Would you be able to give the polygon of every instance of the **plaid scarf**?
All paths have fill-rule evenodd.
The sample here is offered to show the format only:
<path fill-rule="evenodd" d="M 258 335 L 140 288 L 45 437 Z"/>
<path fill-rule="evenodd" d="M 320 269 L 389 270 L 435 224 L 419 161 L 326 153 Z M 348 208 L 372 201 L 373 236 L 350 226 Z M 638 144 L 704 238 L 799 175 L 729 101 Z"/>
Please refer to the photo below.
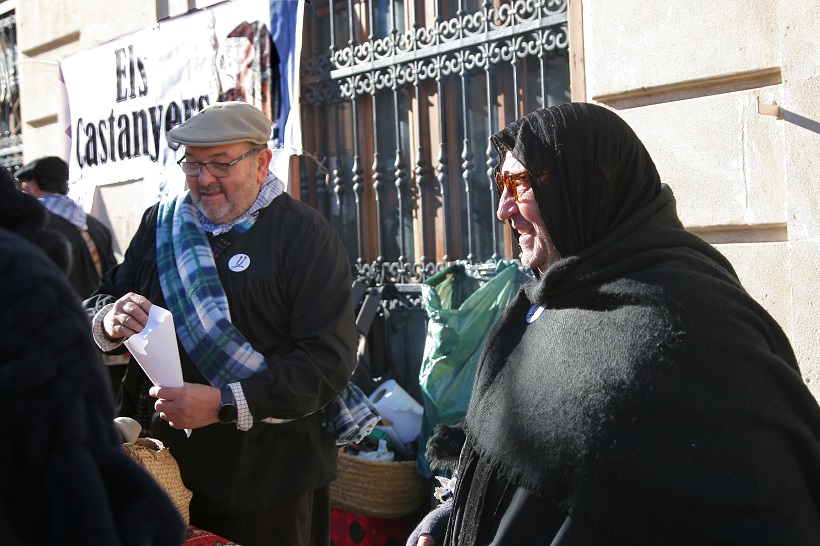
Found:
<path fill-rule="evenodd" d="M 52 213 L 63 218 L 77 227 L 82 230 L 87 230 L 87 214 L 80 205 L 64 194 L 52 193 L 48 193 L 39 197 L 40 202 Z"/>
<path fill-rule="evenodd" d="M 167 304 L 174 317 L 175 326 L 180 342 L 197 367 L 214 387 L 220 387 L 256 375 L 267 367 L 266 359 L 253 348 L 231 322 L 227 298 L 218 276 L 212 251 L 189 192 L 185 192 L 174 199 L 162 202 L 159 207 L 157 230 L 157 256 L 160 281 Z M 255 217 L 250 217 L 243 222 L 230 228 L 244 234 L 253 224 Z"/>
<path fill-rule="evenodd" d="M 159 205 L 157 228 L 157 257 L 160 280 L 166 303 L 174 318 L 175 329 L 183 347 L 197 367 L 214 387 L 221 387 L 255 375 L 266 369 L 268 365 L 264 355 L 256 351 L 231 322 L 227 299 L 216 269 L 213 253 L 197 210 L 188 191 Z M 337 446 L 359 441 L 370 433 L 380 418 L 378 412 L 363 392 L 352 383 L 348 383 L 345 390 L 324 408 L 323 424 L 335 436 Z M 257 206 L 253 214 L 243 215 L 244 220 L 230 227 L 232 239 L 251 228 L 262 208 Z M 269 193 L 268 178 L 262 189 L 267 197 L 265 205 L 282 191 Z"/>
<path fill-rule="evenodd" d="M 373 429 L 380 419 L 380 415 L 367 396 L 353 382 L 348 382 L 344 391 L 323 409 L 323 424 L 335 438 L 337 447 L 358 442 L 367 436 Z"/>

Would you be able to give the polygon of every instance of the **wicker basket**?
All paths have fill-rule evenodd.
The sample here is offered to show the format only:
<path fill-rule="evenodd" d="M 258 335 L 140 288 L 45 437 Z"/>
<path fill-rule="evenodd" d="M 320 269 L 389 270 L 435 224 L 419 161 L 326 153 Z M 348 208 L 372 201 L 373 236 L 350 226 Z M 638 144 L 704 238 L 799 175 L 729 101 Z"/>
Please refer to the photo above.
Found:
<path fill-rule="evenodd" d="M 375 461 L 347 454 L 344 450 L 340 450 L 338 464 L 338 479 L 331 483 L 330 492 L 331 506 L 360 514 L 364 516 L 381 519 L 392 519 L 404 517 L 418 510 L 425 501 L 427 494 L 426 480 L 415 472 L 415 461 L 387 462 Z"/>
<path fill-rule="evenodd" d="M 168 449 L 158 440 L 151 438 L 141 438 L 132 443 L 123 443 L 123 449 L 130 457 L 147 471 L 167 493 L 180 513 L 182 518 L 187 525 L 190 521 L 189 514 L 189 507 L 192 496 L 192 492 L 186 488 L 182 481 L 178 465 Z"/>

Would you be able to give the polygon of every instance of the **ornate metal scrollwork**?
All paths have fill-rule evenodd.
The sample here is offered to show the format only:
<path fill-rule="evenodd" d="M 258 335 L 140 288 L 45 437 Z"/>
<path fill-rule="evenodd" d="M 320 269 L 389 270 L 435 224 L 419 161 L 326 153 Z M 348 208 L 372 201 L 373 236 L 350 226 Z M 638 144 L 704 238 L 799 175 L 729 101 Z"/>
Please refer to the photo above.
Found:
<path fill-rule="evenodd" d="M 303 105 L 320 105 L 349 100 L 352 106 L 353 168 L 349 173 L 335 172 L 333 188 L 341 198 L 343 189 L 349 188 L 356 203 L 357 246 L 353 274 L 371 286 L 410 285 L 422 283 L 449 265 L 452 251 L 450 239 L 445 236 L 438 263 L 428 261 L 424 254 L 425 235 L 422 227 L 420 241 L 414 241 L 416 251 L 421 250 L 422 256 L 417 263 L 409 263 L 403 255 L 409 246 L 404 243 L 404 225 L 399 227 L 401 241 L 398 261 L 390 262 L 395 256 L 383 256 L 382 231 L 376 228 L 378 258 L 371 262 L 364 262 L 363 210 L 366 205 L 376 207 L 376 218 L 381 218 L 381 193 L 385 188 L 384 182 L 395 182 L 401 212 L 405 190 L 440 192 L 442 202 L 450 203 L 450 192 L 472 189 L 475 143 L 465 138 L 460 165 L 461 185 L 448 171 L 449 158 L 455 150 L 447 150 L 445 138 L 440 140 L 437 157 L 429 157 L 429 172 L 424 171 L 428 162 L 420 148 L 413 170 L 402 162 L 410 148 L 398 146 L 393 172 L 383 172 L 379 157 L 388 152 L 379 148 L 375 118 L 368 137 L 374 142 L 373 163 L 369 180 L 363 177 L 364 150 L 359 148 L 357 106 L 368 104 L 362 98 L 370 95 L 373 102 L 369 111 L 376 115 L 376 95 L 382 92 L 394 92 L 394 111 L 396 88 L 413 86 L 418 98 L 422 82 L 434 80 L 440 96 L 444 92 L 443 81 L 448 77 L 461 78 L 463 97 L 465 76 L 484 72 L 488 79 L 496 66 L 515 65 L 530 57 L 544 58 L 567 52 L 568 47 L 567 0 L 515 0 L 498 7 L 487 1 L 474 13 L 461 13 L 449 20 L 438 20 L 422 28 L 412 26 L 400 32 L 394 28 L 383 37 L 372 37 L 363 43 L 337 42 L 311 59 L 303 61 L 301 71 L 301 99 Z M 446 210 L 442 215 L 443 232 L 450 233 L 452 222 Z M 488 174 L 497 157 L 490 148 L 487 163 Z M 444 114 L 440 109 L 438 131 L 445 135 Z M 477 253 L 473 256 L 471 242 L 468 261 L 485 254 Z M 364 200 L 365 191 L 372 193 L 374 202 Z M 468 134 L 465 115 L 461 133 Z M 500 256 L 496 251 L 490 261 L 495 263 Z M 350 27 L 354 26 L 349 2 Z M 497 247 L 493 233 L 493 248 Z"/>
<path fill-rule="evenodd" d="M 2 129 L 2 138 L 0 138 L 0 164 L 13 172 L 22 165 L 22 143 L 20 115 L 20 100 L 16 65 L 17 57 L 15 32 L 16 28 L 16 18 L 13 13 L 0 19 L 0 125 Z"/>
<path fill-rule="evenodd" d="M 303 101 L 315 103 L 331 100 L 331 94 L 348 100 L 362 94 L 371 94 L 403 84 L 417 85 L 424 80 L 488 68 L 488 64 L 496 64 L 567 49 L 568 45 L 566 0 L 517 0 L 509 4 L 493 6 L 478 12 L 463 14 L 447 21 L 437 22 L 422 28 L 410 28 L 403 32 L 334 50 L 303 64 Z"/>
<path fill-rule="evenodd" d="M 363 281 L 370 286 L 398 285 L 407 284 L 420 284 L 445 268 L 448 264 L 440 263 L 415 263 L 385 262 L 375 261 L 370 263 L 355 263 L 353 269 L 353 276 Z"/>

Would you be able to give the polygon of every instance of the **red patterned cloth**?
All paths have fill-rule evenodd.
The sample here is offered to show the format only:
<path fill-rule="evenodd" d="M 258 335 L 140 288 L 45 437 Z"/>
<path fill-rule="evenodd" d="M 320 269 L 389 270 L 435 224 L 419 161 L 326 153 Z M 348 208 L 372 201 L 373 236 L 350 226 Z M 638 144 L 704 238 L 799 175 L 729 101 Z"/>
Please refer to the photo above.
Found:
<path fill-rule="evenodd" d="M 407 539 L 406 522 L 405 518 L 395 519 L 382 519 L 370 518 L 356 513 L 338 509 L 331 509 L 331 533 L 333 546 L 397 546 L 404 545 Z"/>
<path fill-rule="evenodd" d="M 184 546 L 239 546 L 234 542 L 193 526 L 189 526 L 186 535 Z"/>

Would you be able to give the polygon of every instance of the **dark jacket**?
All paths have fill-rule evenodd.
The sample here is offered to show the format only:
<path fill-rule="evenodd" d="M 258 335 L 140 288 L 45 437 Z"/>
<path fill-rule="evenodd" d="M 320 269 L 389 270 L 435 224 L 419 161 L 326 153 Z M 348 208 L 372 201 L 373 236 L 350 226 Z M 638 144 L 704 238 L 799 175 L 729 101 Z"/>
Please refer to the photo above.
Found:
<path fill-rule="evenodd" d="M 350 298 L 351 268 L 340 239 L 329 223 L 310 207 L 283 193 L 261 212 L 253 227 L 232 243 L 215 262 L 230 307 L 232 322 L 256 350 L 268 357 L 270 365 L 263 373 L 240 382 L 255 420 L 269 417 L 294 418 L 309 416 L 287 424 L 276 425 L 257 422 L 247 433 L 231 425 L 215 424 L 194 430 L 189 438 L 154 415 L 151 434 L 165 443 L 178 462 L 185 485 L 194 492 L 191 513 L 232 515 L 269 508 L 274 504 L 324 486 L 335 478 L 337 453 L 333 437 L 322 426 L 321 408 L 343 390 L 354 367 L 356 334 Z M 122 263 L 103 277 L 99 293 L 85 302 L 92 313 L 130 291 L 144 295 L 155 305 L 166 307 L 157 271 L 156 238 L 157 205 L 147 211 Z M 140 406 L 140 395 L 147 380 L 134 360 L 129 364 L 119 402 L 121 415 L 134 417 Z M 185 381 L 208 384 L 180 344 L 179 349 Z M 250 257 L 250 267 L 240 272 L 230 271 L 229 260 L 240 253 Z M 147 406 L 152 412 L 154 399 L 147 400 Z"/>
<path fill-rule="evenodd" d="M 49 211 L 48 216 L 47 227 L 63 234 L 70 243 L 72 255 L 72 265 L 68 274 L 69 281 L 82 299 L 89 297 L 98 288 L 100 277 L 96 270 L 87 245 L 78 228 L 67 220 Z M 110 230 L 98 220 L 89 214 L 86 219 L 89 234 L 95 245 L 100 259 L 103 274 L 117 264 L 113 251 L 113 242 Z"/>

